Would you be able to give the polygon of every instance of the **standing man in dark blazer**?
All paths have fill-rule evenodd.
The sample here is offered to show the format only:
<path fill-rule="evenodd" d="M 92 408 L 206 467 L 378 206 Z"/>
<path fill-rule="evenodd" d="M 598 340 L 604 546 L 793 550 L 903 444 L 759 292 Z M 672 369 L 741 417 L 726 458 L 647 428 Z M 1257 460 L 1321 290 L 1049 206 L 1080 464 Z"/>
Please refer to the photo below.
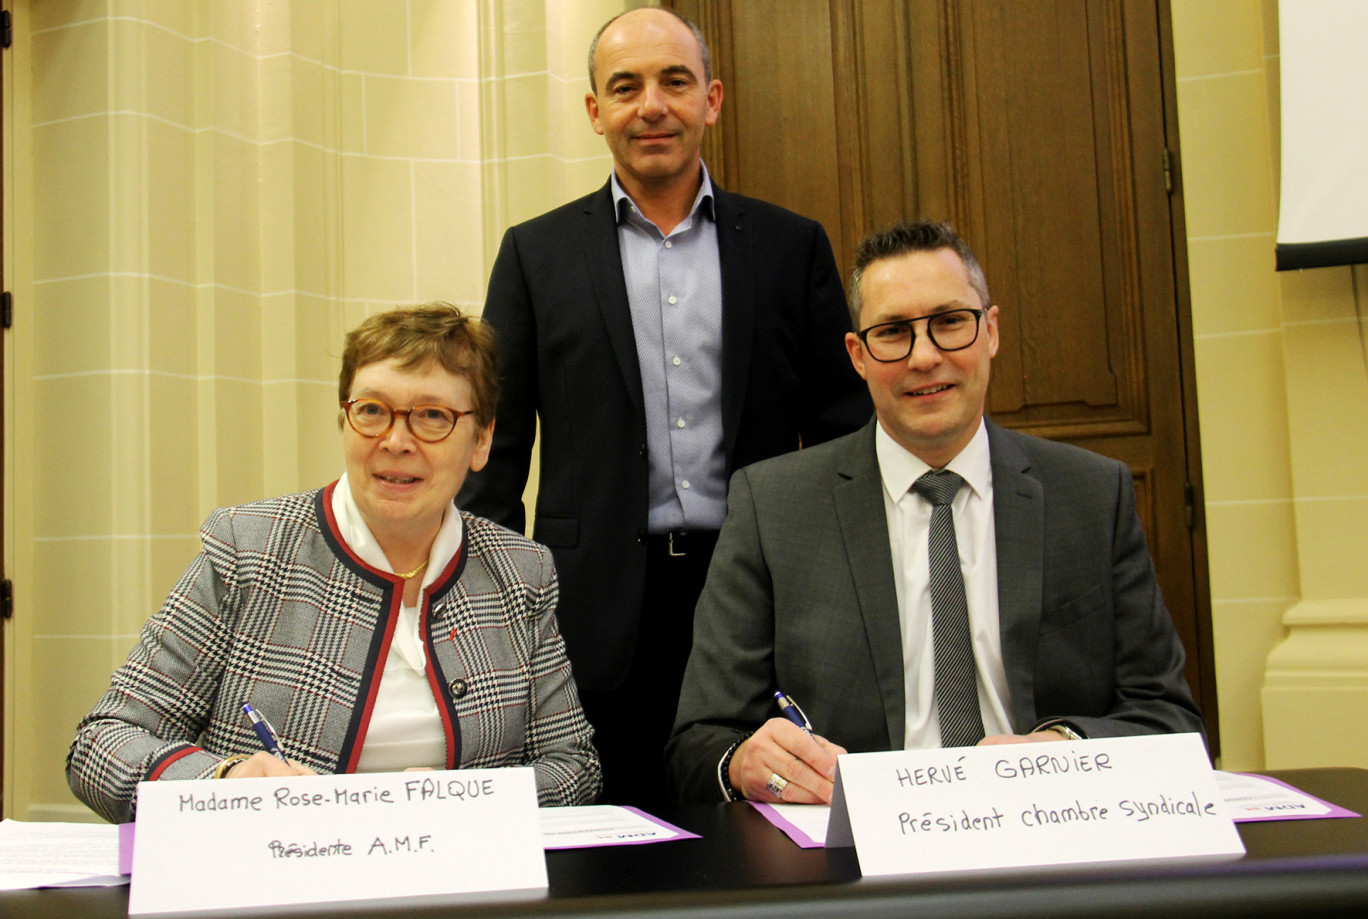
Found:
<path fill-rule="evenodd" d="M 1083 450 L 999 428 L 983 418 L 991 362 L 999 346 L 998 314 L 974 255 L 953 230 L 941 223 L 903 224 L 865 239 L 857 253 L 849 303 L 858 331 L 845 336 L 850 358 L 871 392 L 878 419 L 854 435 L 738 471 L 731 483 L 728 514 L 698 608 L 695 639 L 667 757 L 679 796 L 691 800 L 830 801 L 837 754 L 991 743 L 1037 742 L 1162 732 L 1201 732 L 1202 723 L 1183 675 L 1184 652 L 1163 602 L 1136 511 L 1131 472 L 1124 464 Z M 811 735 L 776 714 L 775 692 L 791 694 L 810 718 Z M 954 524 L 937 539 L 937 516 Z"/>
<path fill-rule="evenodd" d="M 670 729 L 691 641 L 693 611 L 725 510 L 727 478 L 741 466 L 849 432 L 870 418 L 869 399 L 841 346 L 849 319 L 830 245 L 819 224 L 777 207 L 714 187 L 699 156 L 703 133 L 718 117 L 723 94 L 698 27 L 668 10 L 639 8 L 605 24 L 590 49 L 589 119 L 614 154 L 614 172 L 602 190 L 508 230 L 493 269 L 484 314 L 498 335 L 503 391 L 490 459 L 482 473 L 470 477 L 458 500 L 463 507 L 522 532 L 526 523 L 522 499 L 535 437 L 540 439 L 539 487 L 533 536 L 554 552 L 561 583 L 559 619 L 580 692 L 604 765 L 605 801 L 650 805 L 666 799 L 662 752 Z"/>

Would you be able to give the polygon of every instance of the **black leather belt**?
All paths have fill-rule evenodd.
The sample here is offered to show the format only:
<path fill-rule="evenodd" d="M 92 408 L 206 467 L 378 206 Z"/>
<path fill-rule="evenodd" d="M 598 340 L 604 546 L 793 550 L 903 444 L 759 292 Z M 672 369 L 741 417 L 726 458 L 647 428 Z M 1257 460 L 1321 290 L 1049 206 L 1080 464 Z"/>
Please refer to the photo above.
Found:
<path fill-rule="evenodd" d="M 669 557 L 686 557 L 692 554 L 710 554 L 717 542 L 718 530 L 676 530 L 662 534 L 647 534 L 646 543 L 649 551 L 661 553 Z"/>

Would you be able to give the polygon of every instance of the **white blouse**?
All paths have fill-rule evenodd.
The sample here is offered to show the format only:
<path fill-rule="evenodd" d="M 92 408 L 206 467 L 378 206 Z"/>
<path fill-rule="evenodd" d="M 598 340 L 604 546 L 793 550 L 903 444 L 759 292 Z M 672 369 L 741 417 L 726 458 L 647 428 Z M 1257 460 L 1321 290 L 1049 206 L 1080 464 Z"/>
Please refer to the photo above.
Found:
<path fill-rule="evenodd" d="M 446 736 L 425 669 L 425 651 L 419 632 L 417 605 L 402 605 L 357 766 L 357 772 L 391 772 L 413 767 L 446 768 Z M 394 572 L 392 567 L 365 523 L 344 473 L 332 495 L 332 508 L 343 540 L 362 560 L 378 570 Z M 440 529 L 432 547 L 422 583 L 425 589 L 444 569 L 460 548 L 464 536 L 461 518 L 454 506 L 448 506 Z"/>

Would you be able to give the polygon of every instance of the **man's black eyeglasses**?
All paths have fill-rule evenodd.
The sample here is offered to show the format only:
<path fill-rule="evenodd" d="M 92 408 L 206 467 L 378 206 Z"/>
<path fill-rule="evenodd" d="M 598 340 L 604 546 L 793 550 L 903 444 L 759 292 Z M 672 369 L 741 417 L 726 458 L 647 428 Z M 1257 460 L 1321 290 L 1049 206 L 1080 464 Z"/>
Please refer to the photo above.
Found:
<path fill-rule="evenodd" d="M 938 349 L 945 352 L 962 350 L 974 344 L 979 333 L 983 309 L 962 308 L 908 320 L 900 320 L 873 325 L 856 333 L 867 352 L 875 360 L 881 362 L 894 362 L 907 359 L 912 352 L 916 338 L 915 323 L 926 322 L 926 334 Z"/>

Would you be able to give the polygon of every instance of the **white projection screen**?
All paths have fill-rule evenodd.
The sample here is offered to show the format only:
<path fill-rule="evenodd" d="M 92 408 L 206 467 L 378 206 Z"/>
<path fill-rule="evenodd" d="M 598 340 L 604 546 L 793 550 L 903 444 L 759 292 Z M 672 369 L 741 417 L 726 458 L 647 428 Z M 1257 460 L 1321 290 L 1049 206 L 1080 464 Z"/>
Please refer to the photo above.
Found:
<path fill-rule="evenodd" d="M 1368 0 L 1281 0 L 1278 7 L 1280 42 L 1281 144 L 1280 209 L 1276 248 L 1276 268 L 1282 270 L 1368 263 Z"/>

